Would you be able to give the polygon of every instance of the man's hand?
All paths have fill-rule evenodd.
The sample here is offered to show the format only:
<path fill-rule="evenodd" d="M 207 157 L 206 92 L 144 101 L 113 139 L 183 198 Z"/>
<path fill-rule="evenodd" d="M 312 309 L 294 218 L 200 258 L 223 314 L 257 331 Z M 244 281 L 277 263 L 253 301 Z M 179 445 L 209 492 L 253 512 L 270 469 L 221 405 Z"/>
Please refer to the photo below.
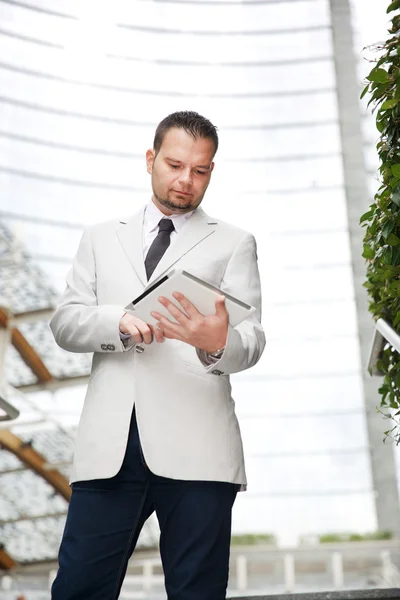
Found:
<path fill-rule="evenodd" d="M 224 296 L 219 296 L 216 302 L 216 314 L 211 316 L 204 316 L 197 309 L 184 295 L 178 292 L 174 292 L 173 295 L 181 305 L 185 312 L 182 311 L 166 298 L 160 296 L 159 301 L 177 321 L 177 324 L 155 311 L 150 314 L 158 320 L 157 326 L 163 333 L 165 338 L 180 340 L 208 353 L 213 353 L 225 346 L 228 332 L 229 315 L 226 309 Z"/>
<path fill-rule="evenodd" d="M 155 336 L 157 342 L 162 342 L 164 339 L 164 335 L 162 331 L 147 324 L 143 321 L 127 313 L 126 312 L 120 320 L 119 327 L 122 334 L 130 334 L 133 339 L 136 343 L 140 343 L 151 344 Z"/>

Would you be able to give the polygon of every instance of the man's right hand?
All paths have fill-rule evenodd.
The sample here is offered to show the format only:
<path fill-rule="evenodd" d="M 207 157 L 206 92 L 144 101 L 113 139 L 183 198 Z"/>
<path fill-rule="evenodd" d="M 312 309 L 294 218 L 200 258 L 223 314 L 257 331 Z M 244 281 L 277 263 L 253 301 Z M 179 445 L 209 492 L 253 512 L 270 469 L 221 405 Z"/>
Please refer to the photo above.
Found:
<path fill-rule="evenodd" d="M 127 313 L 125 313 L 121 319 L 119 324 L 119 328 L 121 333 L 130 335 L 136 343 L 140 343 L 151 344 L 155 336 L 156 341 L 160 343 L 164 341 L 164 334 L 159 328 L 149 325 L 143 321 Z"/>

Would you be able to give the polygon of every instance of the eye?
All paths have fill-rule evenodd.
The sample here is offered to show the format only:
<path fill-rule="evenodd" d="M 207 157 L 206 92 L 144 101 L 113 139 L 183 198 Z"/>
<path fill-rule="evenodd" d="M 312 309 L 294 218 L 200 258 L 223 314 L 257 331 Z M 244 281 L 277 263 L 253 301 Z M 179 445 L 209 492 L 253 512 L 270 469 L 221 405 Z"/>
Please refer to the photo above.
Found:
<path fill-rule="evenodd" d="M 197 169 L 196 174 L 202 175 L 206 175 L 208 173 L 205 171 L 198 171 Z"/>
<path fill-rule="evenodd" d="M 173 169 L 177 169 L 178 167 L 178 165 L 168 165 Z"/>

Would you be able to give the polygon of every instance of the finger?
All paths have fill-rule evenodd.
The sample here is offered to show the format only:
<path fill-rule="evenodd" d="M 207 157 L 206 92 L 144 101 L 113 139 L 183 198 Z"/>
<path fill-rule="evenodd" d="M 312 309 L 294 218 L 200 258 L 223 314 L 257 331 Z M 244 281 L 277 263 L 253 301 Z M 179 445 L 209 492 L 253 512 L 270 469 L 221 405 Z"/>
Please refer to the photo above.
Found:
<path fill-rule="evenodd" d="M 183 339 L 182 334 L 183 336 L 183 328 L 179 325 L 171 323 L 169 320 L 163 317 L 156 325 L 162 330 L 164 337 L 171 339 Z"/>
<path fill-rule="evenodd" d="M 188 319 L 188 317 L 173 303 L 169 300 L 163 297 L 159 297 L 159 301 L 168 311 L 176 320 L 179 324 L 183 326 L 187 323 Z"/>
<path fill-rule="evenodd" d="M 153 338 L 153 334 L 150 328 L 147 324 L 143 322 L 140 322 L 135 325 L 142 336 L 142 341 L 146 344 L 151 344 Z"/>
<path fill-rule="evenodd" d="M 164 341 L 164 334 L 162 330 L 158 327 L 153 327 L 153 330 L 155 338 L 157 343 L 160 343 Z"/>
<path fill-rule="evenodd" d="M 148 324 L 149 327 L 151 331 L 152 335 L 152 340 L 156 339 L 156 327 L 150 324 Z"/>
<path fill-rule="evenodd" d="M 176 324 L 173 323 L 166 318 L 164 317 L 160 317 L 158 327 L 163 331 L 164 335 L 168 332 L 169 334 L 178 335 L 182 331 L 182 327 L 180 325 Z"/>
<path fill-rule="evenodd" d="M 141 332 L 135 326 L 131 326 L 129 329 L 129 334 L 130 332 L 131 336 L 135 343 L 141 343 L 143 342 L 143 338 Z"/>
<path fill-rule="evenodd" d="M 163 334 L 165 339 L 173 339 L 181 341 L 184 341 L 183 337 L 180 336 L 179 333 L 174 332 L 166 329 L 163 329 Z"/>
<path fill-rule="evenodd" d="M 182 293 L 178 292 L 174 292 L 173 294 L 174 298 L 176 298 L 183 308 L 185 312 L 189 315 L 189 318 L 194 318 L 200 316 L 204 316 L 198 310 L 193 303 L 190 302 Z"/>
<path fill-rule="evenodd" d="M 167 327 L 172 327 L 179 328 L 182 326 L 181 325 L 175 322 L 169 320 L 168 318 L 161 314 L 155 311 L 154 311 L 150 313 L 150 314 L 161 323 L 162 329 L 164 329 Z"/>

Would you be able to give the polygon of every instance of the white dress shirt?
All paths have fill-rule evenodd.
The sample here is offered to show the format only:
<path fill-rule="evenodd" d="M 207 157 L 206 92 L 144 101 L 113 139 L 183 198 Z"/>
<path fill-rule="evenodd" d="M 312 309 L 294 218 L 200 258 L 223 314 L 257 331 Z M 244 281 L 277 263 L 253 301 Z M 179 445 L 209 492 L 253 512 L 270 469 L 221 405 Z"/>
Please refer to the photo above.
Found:
<path fill-rule="evenodd" d="M 161 219 L 168 218 L 173 222 L 175 230 L 171 232 L 170 236 L 171 244 L 173 243 L 177 235 L 188 220 L 192 215 L 194 211 L 183 214 L 172 215 L 168 217 L 162 213 L 152 200 L 146 206 L 144 214 L 142 236 L 143 254 L 143 258 L 146 258 L 148 251 L 158 234 L 158 226 Z"/>

